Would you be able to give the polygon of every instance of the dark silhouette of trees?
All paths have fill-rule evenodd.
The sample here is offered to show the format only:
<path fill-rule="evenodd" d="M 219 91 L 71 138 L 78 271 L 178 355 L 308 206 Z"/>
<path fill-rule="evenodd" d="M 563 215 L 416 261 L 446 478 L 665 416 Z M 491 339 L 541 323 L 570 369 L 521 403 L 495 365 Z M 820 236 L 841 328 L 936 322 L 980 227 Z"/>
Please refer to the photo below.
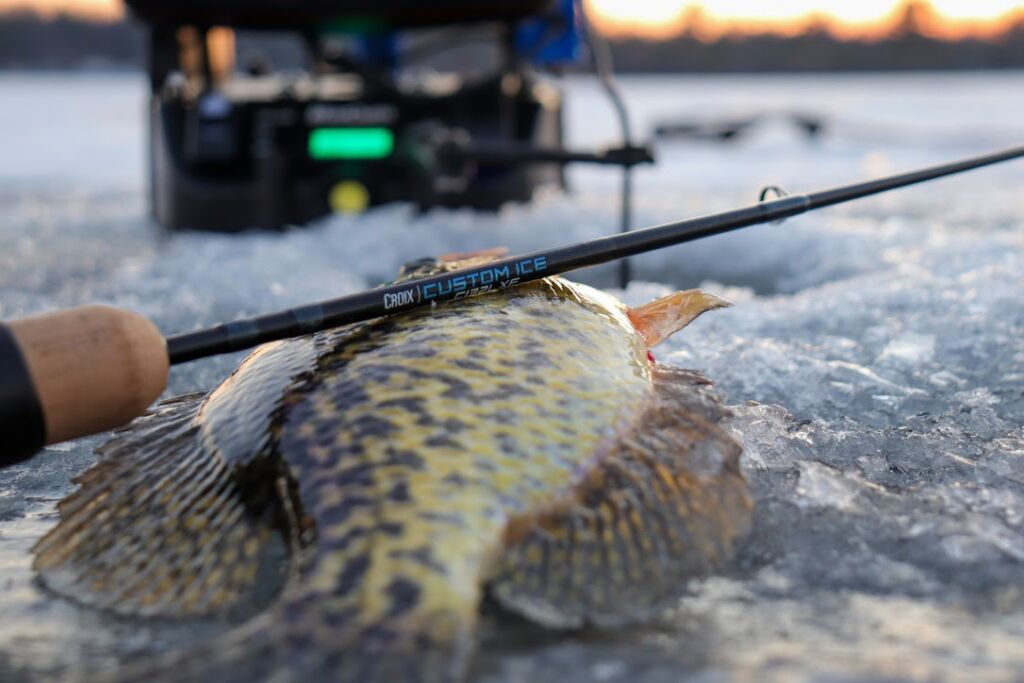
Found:
<path fill-rule="evenodd" d="M 972 38 L 951 41 L 931 37 L 923 33 L 920 17 L 912 15 L 910 21 L 902 23 L 898 33 L 878 39 L 841 40 L 835 37 L 822 25 L 795 36 L 786 37 L 771 33 L 748 35 L 727 35 L 710 42 L 701 41 L 687 32 L 669 39 L 658 41 L 619 39 L 611 42 L 617 70 L 628 72 L 770 72 L 991 69 L 1024 68 L 1024 21 L 1018 22 L 1000 38 L 991 41 Z"/>
<path fill-rule="evenodd" d="M 95 65 L 134 66 L 142 64 L 144 52 L 143 28 L 132 22 L 92 22 L 62 15 L 52 19 L 44 19 L 33 13 L 17 12 L 0 16 L 0 68 L 70 68 Z"/>
<path fill-rule="evenodd" d="M 909 0 L 888 36 L 876 39 L 843 40 L 833 36 L 824 20 L 813 24 L 804 33 L 790 38 L 771 33 L 749 35 L 729 34 L 711 39 L 704 13 L 699 7 L 688 10 L 686 28 L 680 35 L 663 40 L 619 39 L 611 41 L 617 68 L 622 71 L 663 73 L 696 72 L 836 71 L 1024 68 L 1024 18 L 1020 19 L 996 39 L 984 40 L 974 38 L 951 41 L 931 36 L 928 28 L 934 24 L 933 10 L 925 0 Z M 63 16 L 48 20 L 29 13 L 0 14 L 0 68 L 75 68 L 85 66 L 142 67 L 145 47 L 143 27 L 131 19 L 110 23 L 99 23 Z M 272 42 L 249 36 L 244 40 L 247 47 L 261 47 L 261 40 L 272 54 Z"/>

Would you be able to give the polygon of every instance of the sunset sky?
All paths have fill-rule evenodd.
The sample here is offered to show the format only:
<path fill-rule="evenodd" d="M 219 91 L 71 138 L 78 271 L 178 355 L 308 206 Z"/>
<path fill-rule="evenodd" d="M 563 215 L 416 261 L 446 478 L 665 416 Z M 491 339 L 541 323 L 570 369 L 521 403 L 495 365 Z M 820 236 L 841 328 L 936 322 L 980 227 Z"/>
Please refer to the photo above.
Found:
<path fill-rule="evenodd" d="M 901 0 L 774 0 L 769 3 L 756 0 L 586 0 L 591 15 L 603 30 L 612 33 L 629 33 L 653 36 L 674 34 L 697 16 L 703 30 L 713 33 L 729 30 L 770 30 L 784 32 L 797 32 L 811 20 L 822 21 L 838 32 L 852 35 L 876 32 L 888 26 L 901 4 Z M 953 36 L 968 33 L 985 33 L 997 29 L 1011 18 L 1024 15 L 1024 0 L 930 0 L 936 14 L 935 33 Z M 46 13 L 65 11 L 114 19 L 123 13 L 121 0 L 0 0 L 0 9 L 31 8 Z"/>

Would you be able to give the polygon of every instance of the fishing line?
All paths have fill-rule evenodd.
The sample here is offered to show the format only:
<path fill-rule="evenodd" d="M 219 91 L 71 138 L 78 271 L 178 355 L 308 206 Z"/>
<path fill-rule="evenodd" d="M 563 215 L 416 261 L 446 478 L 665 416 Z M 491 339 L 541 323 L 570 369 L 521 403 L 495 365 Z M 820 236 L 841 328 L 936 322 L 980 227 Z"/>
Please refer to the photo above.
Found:
<path fill-rule="evenodd" d="M 591 56 L 593 65 L 602 87 L 611 103 L 619 124 L 623 148 L 632 147 L 631 123 L 628 108 L 614 75 L 614 64 L 610 46 L 607 40 L 595 30 L 583 8 L 581 0 L 574 0 L 577 14 L 582 24 L 584 37 Z M 622 168 L 622 178 L 620 208 L 620 233 L 628 233 L 632 228 L 632 204 L 633 184 L 632 167 L 625 164 Z M 631 279 L 631 264 L 627 257 L 619 262 L 619 284 L 622 289 L 626 288 Z"/>

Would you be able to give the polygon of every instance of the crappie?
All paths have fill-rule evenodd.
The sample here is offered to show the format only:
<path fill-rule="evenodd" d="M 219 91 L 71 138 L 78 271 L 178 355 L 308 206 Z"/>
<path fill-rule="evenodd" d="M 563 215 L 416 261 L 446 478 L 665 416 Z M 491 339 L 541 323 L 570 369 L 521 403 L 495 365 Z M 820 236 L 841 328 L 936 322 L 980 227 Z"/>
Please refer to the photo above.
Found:
<path fill-rule="evenodd" d="M 485 589 L 503 606 L 548 626 L 613 625 L 641 618 L 677 599 L 689 580 L 724 558 L 749 525 L 752 503 L 737 464 L 741 448 L 716 424 L 726 412 L 699 374 L 655 364 L 648 348 L 723 301 L 697 291 L 681 292 L 631 311 L 610 295 L 561 279 L 553 278 L 465 300 L 259 347 L 211 393 L 171 399 L 118 434 L 100 450 L 100 462 L 80 477 L 80 489 L 59 504 L 61 522 L 36 545 L 35 567 L 47 588 L 79 602 L 130 616 L 175 617 L 250 613 L 248 621 L 200 649 L 117 673 L 118 680 L 415 682 L 460 680 L 474 646 L 479 606 Z M 288 557 L 285 585 L 270 605 L 253 617 L 267 575 L 281 566 L 281 555 Z M 410 275 L 467 265 L 437 261 L 420 265 Z"/>

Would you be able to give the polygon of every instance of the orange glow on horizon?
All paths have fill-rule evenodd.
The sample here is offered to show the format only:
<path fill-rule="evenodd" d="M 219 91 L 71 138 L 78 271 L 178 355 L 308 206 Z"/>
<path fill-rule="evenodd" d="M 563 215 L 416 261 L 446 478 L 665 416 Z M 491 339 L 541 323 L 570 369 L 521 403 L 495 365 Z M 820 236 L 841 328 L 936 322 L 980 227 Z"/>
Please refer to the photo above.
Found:
<path fill-rule="evenodd" d="M 667 38 L 687 30 L 704 39 L 713 39 L 727 33 L 771 32 L 786 35 L 800 34 L 812 27 L 824 28 L 841 38 L 876 37 L 891 32 L 903 13 L 908 0 L 774 0 L 770 4 L 759 0 L 585 0 L 589 15 L 602 32 L 615 36 L 636 36 L 648 38 Z M 1005 31 L 1013 22 L 1024 21 L 1024 0 L 927 0 L 919 25 L 926 34 L 939 38 L 992 37 Z M 124 17 L 123 0 L 0 0 L 0 12 L 27 10 L 49 17 L 62 13 L 102 20 L 114 20 Z"/>
<path fill-rule="evenodd" d="M 121 0 L 0 0 L 0 13 L 15 11 L 31 11 L 46 17 L 51 17 L 61 14 L 67 14 L 101 20 L 115 20 L 121 18 L 124 14 L 124 7 Z"/>
<path fill-rule="evenodd" d="M 713 39 L 723 34 L 768 32 L 789 35 L 799 34 L 813 27 L 824 28 L 842 38 L 875 37 L 891 32 L 904 14 L 909 0 L 775 0 L 771 3 L 745 0 L 586 0 L 587 9 L 596 26 L 609 35 L 667 38 L 687 30 L 704 39 Z M 919 14 L 921 30 L 928 35 L 939 38 L 992 37 L 1004 31 L 1015 22 L 1024 20 L 1024 0 L 929 0 L 921 4 L 924 11 Z"/>

